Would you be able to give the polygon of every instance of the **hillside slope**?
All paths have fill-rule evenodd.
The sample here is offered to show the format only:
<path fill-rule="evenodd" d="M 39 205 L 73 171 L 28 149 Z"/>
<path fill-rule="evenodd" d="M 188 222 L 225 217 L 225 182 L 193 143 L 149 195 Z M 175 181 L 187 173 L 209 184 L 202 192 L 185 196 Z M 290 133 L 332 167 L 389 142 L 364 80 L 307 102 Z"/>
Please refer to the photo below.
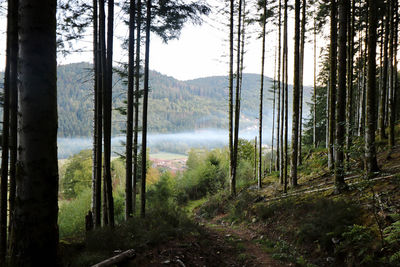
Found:
<path fill-rule="evenodd" d="M 228 95 L 227 88 L 227 76 L 217 76 L 185 81 L 180 81 L 168 76 L 163 75 L 151 70 L 150 75 L 149 114 L 149 131 L 161 133 L 176 132 L 208 128 L 221 129 L 227 129 L 227 99 Z M 59 137 L 89 137 L 92 131 L 93 103 L 93 89 L 91 65 L 87 63 L 75 63 L 58 67 L 58 94 L 59 116 Z M 257 125 L 259 98 L 259 75 L 253 74 L 244 74 L 242 94 L 242 110 L 241 127 L 245 128 Z M 122 106 L 126 90 L 126 86 L 119 76 L 114 75 L 113 102 L 113 134 L 117 136 L 124 127 L 124 119 L 115 109 Z M 264 101 L 264 124 L 267 130 L 272 126 L 272 102 L 273 94 L 270 90 L 273 85 L 271 78 L 266 78 Z M 310 88 L 305 88 L 305 102 L 309 97 Z"/>

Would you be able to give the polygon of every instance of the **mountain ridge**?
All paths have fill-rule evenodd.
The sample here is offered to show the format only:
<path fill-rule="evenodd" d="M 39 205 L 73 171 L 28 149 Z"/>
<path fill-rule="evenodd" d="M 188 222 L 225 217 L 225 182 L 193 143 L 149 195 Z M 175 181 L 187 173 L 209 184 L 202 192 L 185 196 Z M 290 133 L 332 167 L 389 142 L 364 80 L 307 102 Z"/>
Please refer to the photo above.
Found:
<path fill-rule="evenodd" d="M 170 133 L 202 129 L 227 129 L 228 121 L 228 81 L 227 76 L 212 76 L 182 81 L 155 71 L 150 71 L 150 81 L 148 131 L 158 133 Z M 58 96 L 59 118 L 59 137 L 88 137 L 92 135 L 93 105 L 93 96 L 92 67 L 90 63 L 81 62 L 58 66 Z M 245 73 L 243 77 L 241 112 L 241 128 L 253 127 L 257 124 L 259 101 L 259 82 L 260 78 L 259 74 Z M 118 135 L 125 127 L 124 118 L 116 109 L 122 106 L 126 93 L 126 86 L 120 77 L 114 73 L 113 100 L 113 136 Z M 273 95 L 270 89 L 274 83 L 271 78 L 265 76 L 264 93 L 264 125 L 272 124 L 272 103 L 271 99 Z"/>

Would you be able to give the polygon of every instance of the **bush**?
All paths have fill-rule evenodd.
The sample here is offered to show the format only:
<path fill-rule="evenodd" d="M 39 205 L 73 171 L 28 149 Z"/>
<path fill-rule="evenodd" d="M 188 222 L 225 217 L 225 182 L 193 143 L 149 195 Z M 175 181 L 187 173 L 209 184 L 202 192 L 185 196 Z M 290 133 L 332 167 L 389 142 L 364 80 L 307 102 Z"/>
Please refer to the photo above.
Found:
<path fill-rule="evenodd" d="M 60 206 L 58 219 L 59 227 L 60 239 L 69 238 L 80 238 L 84 237 L 85 233 L 85 217 L 90 209 L 91 201 L 91 189 L 84 189 L 75 199 L 68 201 L 62 202 Z"/>
<path fill-rule="evenodd" d="M 240 220 L 244 220 L 248 218 L 248 214 L 250 210 L 251 206 L 256 198 L 256 195 L 245 190 L 243 190 L 243 191 L 239 193 L 236 199 L 231 203 L 229 213 L 229 218 L 233 221 L 238 219 Z"/>
<path fill-rule="evenodd" d="M 227 171 L 223 162 L 224 160 L 222 154 L 217 150 L 206 153 L 200 162 L 194 160 L 194 157 L 200 160 L 202 156 L 193 152 L 188 157 L 189 165 L 188 163 L 189 168 L 181 177 L 177 178 L 176 185 L 176 197 L 179 204 L 183 204 L 190 200 L 197 200 L 209 194 L 214 194 L 225 187 L 227 177 L 226 176 Z"/>
<path fill-rule="evenodd" d="M 347 231 L 343 232 L 336 249 L 336 255 L 343 256 L 347 266 L 360 266 L 371 265 L 374 260 L 374 242 L 373 242 L 376 237 L 370 229 L 364 226 L 357 225 L 347 226 Z"/>
<path fill-rule="evenodd" d="M 210 197 L 209 197 L 208 201 L 203 204 L 197 212 L 197 215 L 204 218 L 212 218 L 219 214 L 225 213 L 227 211 L 228 207 L 228 202 L 229 196 L 228 192 L 224 191 L 222 191 Z"/>
<path fill-rule="evenodd" d="M 74 198 L 83 191 L 91 187 L 92 179 L 92 157 L 91 150 L 83 150 L 80 152 L 70 157 L 67 162 L 65 168 L 65 174 L 60 178 L 61 191 L 63 196 L 68 199 Z"/>
<path fill-rule="evenodd" d="M 400 266 L 400 215 L 398 214 L 393 214 L 392 216 L 396 221 L 389 226 L 384 229 L 385 238 L 384 239 L 387 243 L 387 250 L 388 250 L 390 254 L 389 261 L 390 263 L 396 266 Z"/>

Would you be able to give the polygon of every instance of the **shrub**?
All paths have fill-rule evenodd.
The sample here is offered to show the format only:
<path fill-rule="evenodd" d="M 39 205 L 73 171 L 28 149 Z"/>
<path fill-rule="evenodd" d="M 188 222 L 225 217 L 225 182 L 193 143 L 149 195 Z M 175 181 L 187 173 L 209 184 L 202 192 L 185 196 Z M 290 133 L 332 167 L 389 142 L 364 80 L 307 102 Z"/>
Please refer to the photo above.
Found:
<path fill-rule="evenodd" d="M 90 209 L 91 199 L 91 189 L 84 189 L 75 199 L 68 201 L 62 202 L 60 206 L 58 219 L 59 227 L 60 239 L 67 238 L 72 238 L 83 237 L 85 233 L 85 217 Z"/>
<path fill-rule="evenodd" d="M 224 191 L 222 191 L 208 198 L 210 199 L 202 205 L 201 206 L 197 212 L 197 215 L 204 218 L 212 218 L 219 214 L 225 213 L 228 209 L 227 205 L 229 197 L 229 196 L 228 192 Z"/>
<path fill-rule="evenodd" d="M 373 263 L 374 259 L 374 242 L 373 242 L 376 237 L 370 229 L 364 226 L 356 225 L 351 225 L 353 226 L 348 226 L 346 231 L 342 233 L 341 238 L 335 251 L 336 255 L 343 256 L 347 266 L 364 266 Z"/>
<path fill-rule="evenodd" d="M 91 150 L 83 150 L 80 152 L 72 156 L 68 159 L 68 163 L 66 163 L 64 176 L 62 176 L 60 180 L 61 190 L 63 196 L 68 199 L 75 197 L 83 191 L 91 187 L 92 177 L 92 167 Z"/>

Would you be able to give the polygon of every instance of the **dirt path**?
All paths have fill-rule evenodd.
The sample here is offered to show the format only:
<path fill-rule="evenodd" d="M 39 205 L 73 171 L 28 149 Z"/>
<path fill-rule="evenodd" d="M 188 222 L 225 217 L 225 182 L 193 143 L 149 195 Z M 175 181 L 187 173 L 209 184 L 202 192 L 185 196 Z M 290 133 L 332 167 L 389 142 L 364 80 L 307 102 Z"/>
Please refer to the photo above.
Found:
<path fill-rule="evenodd" d="M 253 260 L 252 265 L 246 265 L 249 266 L 267 266 L 271 267 L 286 266 L 292 266 L 289 264 L 280 262 L 273 259 L 262 247 L 262 246 L 256 243 L 255 240 L 263 239 L 263 236 L 258 234 L 256 230 L 248 228 L 243 225 L 231 226 L 223 221 L 223 216 L 219 216 L 211 222 L 205 222 L 204 226 L 214 232 L 222 238 L 229 239 L 236 242 L 240 243 L 243 249 L 245 255 L 249 255 Z"/>
<path fill-rule="evenodd" d="M 199 231 L 182 237 L 172 239 L 151 249 L 146 249 L 142 251 L 137 251 L 137 257 L 125 266 L 172 266 L 187 267 L 191 266 L 208 267 L 240 266 L 253 267 L 264 266 L 268 267 L 291 266 L 272 259 L 255 240 L 261 238 L 257 233 L 243 226 L 236 226 L 232 227 L 225 224 L 215 224 L 215 219 L 212 221 L 201 221 Z"/>

